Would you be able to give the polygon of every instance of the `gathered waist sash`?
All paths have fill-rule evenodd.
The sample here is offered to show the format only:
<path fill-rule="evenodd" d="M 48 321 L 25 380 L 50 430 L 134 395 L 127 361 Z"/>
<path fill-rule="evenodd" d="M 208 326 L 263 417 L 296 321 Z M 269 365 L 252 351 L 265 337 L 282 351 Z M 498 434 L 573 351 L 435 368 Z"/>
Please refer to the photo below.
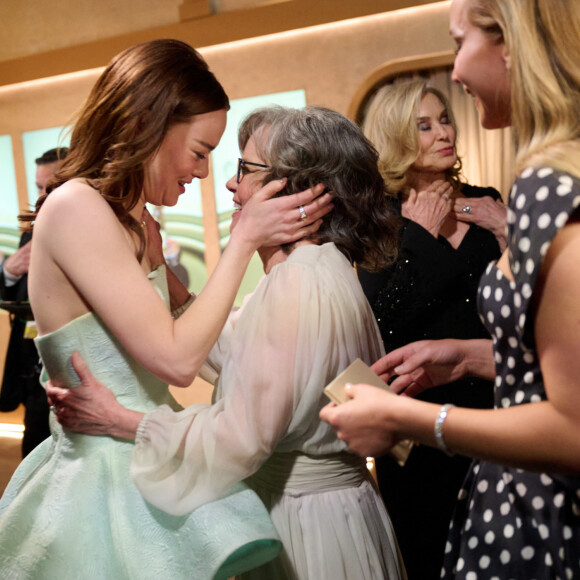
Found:
<path fill-rule="evenodd" d="M 317 456 L 306 454 L 299 452 L 274 453 L 253 476 L 247 479 L 248 485 L 264 488 L 271 492 L 290 493 L 312 493 L 342 489 L 350 487 L 357 487 L 365 481 L 369 480 L 370 476 L 364 459 L 352 453 L 341 453 Z"/>

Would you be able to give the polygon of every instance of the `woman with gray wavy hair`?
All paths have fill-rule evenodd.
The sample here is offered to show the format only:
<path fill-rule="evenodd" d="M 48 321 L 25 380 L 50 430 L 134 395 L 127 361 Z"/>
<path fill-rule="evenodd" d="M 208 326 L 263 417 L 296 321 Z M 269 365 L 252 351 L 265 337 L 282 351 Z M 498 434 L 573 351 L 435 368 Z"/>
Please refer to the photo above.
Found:
<path fill-rule="evenodd" d="M 235 205 L 231 228 L 235 229 L 248 201 L 267 181 L 286 179 L 285 195 L 312 183 L 324 183 L 333 193 L 334 210 L 326 216 L 315 236 L 289 245 L 259 248 L 266 275 L 238 311 L 233 312 L 207 362 L 218 375 L 213 405 L 195 405 L 177 413 L 166 406 L 145 415 L 124 409 L 105 387 L 92 378 L 78 357 L 72 358 L 84 385 L 71 392 L 49 387 L 50 396 L 60 409 L 58 419 L 69 429 L 93 434 L 120 435 L 136 439 L 131 469 L 135 484 L 150 503 L 172 513 L 183 514 L 228 493 L 232 486 L 243 480 L 255 490 L 266 506 L 282 540 L 284 550 L 276 560 L 242 576 L 249 579 L 400 579 L 406 576 L 390 521 L 363 459 L 352 452 L 317 415 L 327 401 L 322 388 L 358 357 L 370 364 L 384 353 L 375 319 L 354 272 L 353 261 L 371 269 L 383 268 L 395 258 L 399 220 L 386 196 L 377 166 L 377 152 L 352 122 L 334 111 L 313 106 L 298 110 L 275 107 L 254 111 L 241 126 L 239 140 L 241 152 L 237 174 L 227 182 Z M 177 286 L 171 291 L 182 304 L 184 289 Z"/>

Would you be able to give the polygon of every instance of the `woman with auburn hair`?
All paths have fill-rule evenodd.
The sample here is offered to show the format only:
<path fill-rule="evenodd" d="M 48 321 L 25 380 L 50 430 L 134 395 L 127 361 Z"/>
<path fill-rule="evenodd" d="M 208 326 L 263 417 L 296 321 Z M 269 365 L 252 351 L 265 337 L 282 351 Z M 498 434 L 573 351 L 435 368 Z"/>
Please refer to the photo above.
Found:
<path fill-rule="evenodd" d="M 322 414 L 354 451 L 369 454 L 384 454 L 398 439 L 409 437 L 451 453 L 462 453 L 476 458 L 459 498 L 448 541 L 442 578 L 576 578 L 580 568 L 580 345 L 578 338 L 580 303 L 573 289 L 580 288 L 580 3 L 574 0 L 452 0 L 449 30 L 458 47 L 453 76 L 475 99 L 483 128 L 514 127 L 518 176 L 510 193 L 508 216 L 508 248 L 497 262 L 490 264 L 481 280 L 477 304 L 493 340 L 454 341 L 421 341 L 391 352 L 374 367 L 387 378 L 398 375 L 392 386 L 410 396 L 462 376 L 474 375 L 495 379 L 495 409 L 487 411 L 438 406 L 403 397 L 388 396 L 365 384 L 351 387 L 352 400 L 340 407 L 323 409 Z"/>
<path fill-rule="evenodd" d="M 375 314 L 387 352 L 420 339 L 465 338 L 490 338 L 478 315 L 476 304 L 478 282 L 488 263 L 500 256 L 500 248 L 505 246 L 505 207 L 498 192 L 492 188 L 477 187 L 466 183 L 461 174 L 462 162 L 456 151 L 457 127 L 450 105 L 443 93 L 420 78 L 405 78 L 381 87 L 369 104 L 363 127 L 365 133 L 379 151 L 379 168 L 389 195 L 403 218 L 398 258 L 395 264 L 374 274 L 359 267 L 359 278 Z M 472 460 L 460 455 L 450 457 L 426 445 L 415 445 L 403 466 L 389 455 L 375 459 L 379 486 L 393 523 L 410 580 L 438 578 L 444 556 L 445 540 L 458 492 Z M 469 377 L 421 395 L 424 400 L 441 403 L 448 402 L 471 408 L 491 408 L 493 404 L 493 385 L 491 381 Z M 418 544 L 422 546 L 422 558 L 415 557 Z"/>
<path fill-rule="evenodd" d="M 69 363 L 72 352 L 79 351 L 94 374 L 112 385 L 119 399 L 136 412 L 148 412 L 163 404 L 177 410 L 179 406 L 169 393 L 167 383 L 183 387 L 190 385 L 223 327 L 248 262 L 258 247 L 292 241 L 315 231 L 328 207 L 310 191 L 281 199 L 268 199 L 284 186 L 279 180 L 258 191 L 246 211 L 205 288 L 180 318 L 174 319 L 169 308 L 166 267 L 150 260 L 147 244 L 145 203 L 173 206 L 185 191 L 185 184 L 208 175 L 208 158 L 224 132 L 229 100 L 202 57 L 187 44 L 174 40 L 156 40 L 129 48 L 114 58 L 97 81 L 73 129 L 69 153 L 48 194 L 38 200 L 35 215 L 29 281 L 30 298 L 39 334 L 36 344 L 49 377 L 58 385 L 73 391 L 79 380 Z M 244 485 L 233 487 L 193 513 L 166 514 L 145 500 L 130 479 L 129 466 L 133 444 L 122 437 L 85 437 L 61 428 L 52 409 L 51 436 L 20 464 L 0 502 L 0 567 L 3 578 L 76 578 L 90 579 L 227 578 L 273 558 L 281 550 L 278 536 L 256 494 Z M 308 220 L 300 220 L 300 213 L 308 213 Z"/>
<path fill-rule="evenodd" d="M 318 232 L 295 243 L 259 248 L 266 275 L 239 311 L 233 312 L 207 362 L 219 373 L 213 405 L 194 405 L 178 413 L 166 406 L 147 414 L 130 412 L 74 358 L 84 385 L 72 391 L 49 387 L 51 397 L 61 410 L 57 418 L 70 430 L 96 434 L 122 435 L 136 441 L 131 470 L 135 484 L 152 504 L 171 513 L 185 513 L 217 498 L 242 480 L 254 490 L 266 505 L 283 543 L 280 557 L 242 576 L 246 580 L 397 579 L 406 577 L 390 521 L 364 460 L 349 451 L 317 414 L 327 401 L 323 387 L 358 357 L 369 363 L 384 353 L 375 320 L 352 267 L 354 261 L 370 269 L 382 268 L 395 258 L 399 220 L 384 193 L 376 152 L 355 124 L 334 111 L 314 106 L 299 110 L 275 107 L 254 111 L 242 124 L 238 138 L 242 153 L 237 174 L 228 183 L 236 208 L 230 230 L 235 234 L 253 198 L 265 184 L 288 178 L 282 196 L 323 182 L 333 193 L 334 210 L 325 216 Z M 178 296 L 186 291 L 181 287 L 172 288 Z"/>

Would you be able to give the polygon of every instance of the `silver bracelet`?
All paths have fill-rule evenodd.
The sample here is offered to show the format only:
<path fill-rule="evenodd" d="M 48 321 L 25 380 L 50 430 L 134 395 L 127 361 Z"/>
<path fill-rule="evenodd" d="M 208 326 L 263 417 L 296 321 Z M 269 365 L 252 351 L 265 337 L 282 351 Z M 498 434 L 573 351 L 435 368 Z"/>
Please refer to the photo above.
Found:
<path fill-rule="evenodd" d="M 451 408 L 456 406 L 452 404 L 443 404 L 440 409 L 434 425 L 434 434 L 437 445 L 437 447 L 447 455 L 452 457 L 454 453 L 450 451 L 445 442 L 443 432 L 443 426 L 446 418 Z"/>

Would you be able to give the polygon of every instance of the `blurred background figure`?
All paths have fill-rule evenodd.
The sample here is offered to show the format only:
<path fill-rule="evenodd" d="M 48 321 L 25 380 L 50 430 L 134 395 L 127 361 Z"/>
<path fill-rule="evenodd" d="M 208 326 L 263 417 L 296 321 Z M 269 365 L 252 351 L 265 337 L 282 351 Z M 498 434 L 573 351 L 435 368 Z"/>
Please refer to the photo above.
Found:
<path fill-rule="evenodd" d="M 24 423 L 24 434 L 22 444 L 22 457 L 26 456 L 33 448 L 50 435 L 48 420 L 49 410 L 45 392 L 39 381 L 40 371 L 39 357 L 33 339 L 36 335 L 34 324 L 31 314 L 25 317 L 23 308 L 21 313 L 12 312 L 11 317 L 11 332 L 8 346 L 0 395 L 0 411 L 5 412 L 14 411 L 20 403 L 25 406 Z M 28 302 L 28 273 L 32 233 L 24 232 L 21 237 L 18 250 L 3 260 L 0 270 L 0 298 L 5 301 Z M 39 197 L 46 193 L 46 189 L 60 163 L 68 153 L 68 148 L 55 148 L 47 151 L 40 157 L 35 160 L 37 166 L 35 179 Z"/>
<path fill-rule="evenodd" d="M 477 187 L 466 183 L 461 174 L 462 163 L 456 151 L 457 126 L 446 95 L 422 79 L 405 79 L 382 87 L 371 102 L 362 129 L 380 153 L 379 167 L 387 190 L 403 219 L 398 261 L 376 274 L 359 269 L 359 278 L 377 319 L 386 352 L 418 340 L 446 338 L 490 338 L 477 315 L 476 296 L 480 277 L 489 262 L 498 258 L 505 245 L 506 210 L 496 189 Z M 472 460 L 462 456 L 450 457 L 428 446 L 417 445 L 402 468 L 390 455 L 376 459 L 376 469 L 381 493 L 390 513 L 410 580 L 439 579 L 447 533 L 457 494 Z M 474 378 L 467 378 L 422 394 L 424 400 L 478 408 L 491 408 L 493 404 L 492 382 Z M 419 546 L 422 557 L 416 557 Z"/>

